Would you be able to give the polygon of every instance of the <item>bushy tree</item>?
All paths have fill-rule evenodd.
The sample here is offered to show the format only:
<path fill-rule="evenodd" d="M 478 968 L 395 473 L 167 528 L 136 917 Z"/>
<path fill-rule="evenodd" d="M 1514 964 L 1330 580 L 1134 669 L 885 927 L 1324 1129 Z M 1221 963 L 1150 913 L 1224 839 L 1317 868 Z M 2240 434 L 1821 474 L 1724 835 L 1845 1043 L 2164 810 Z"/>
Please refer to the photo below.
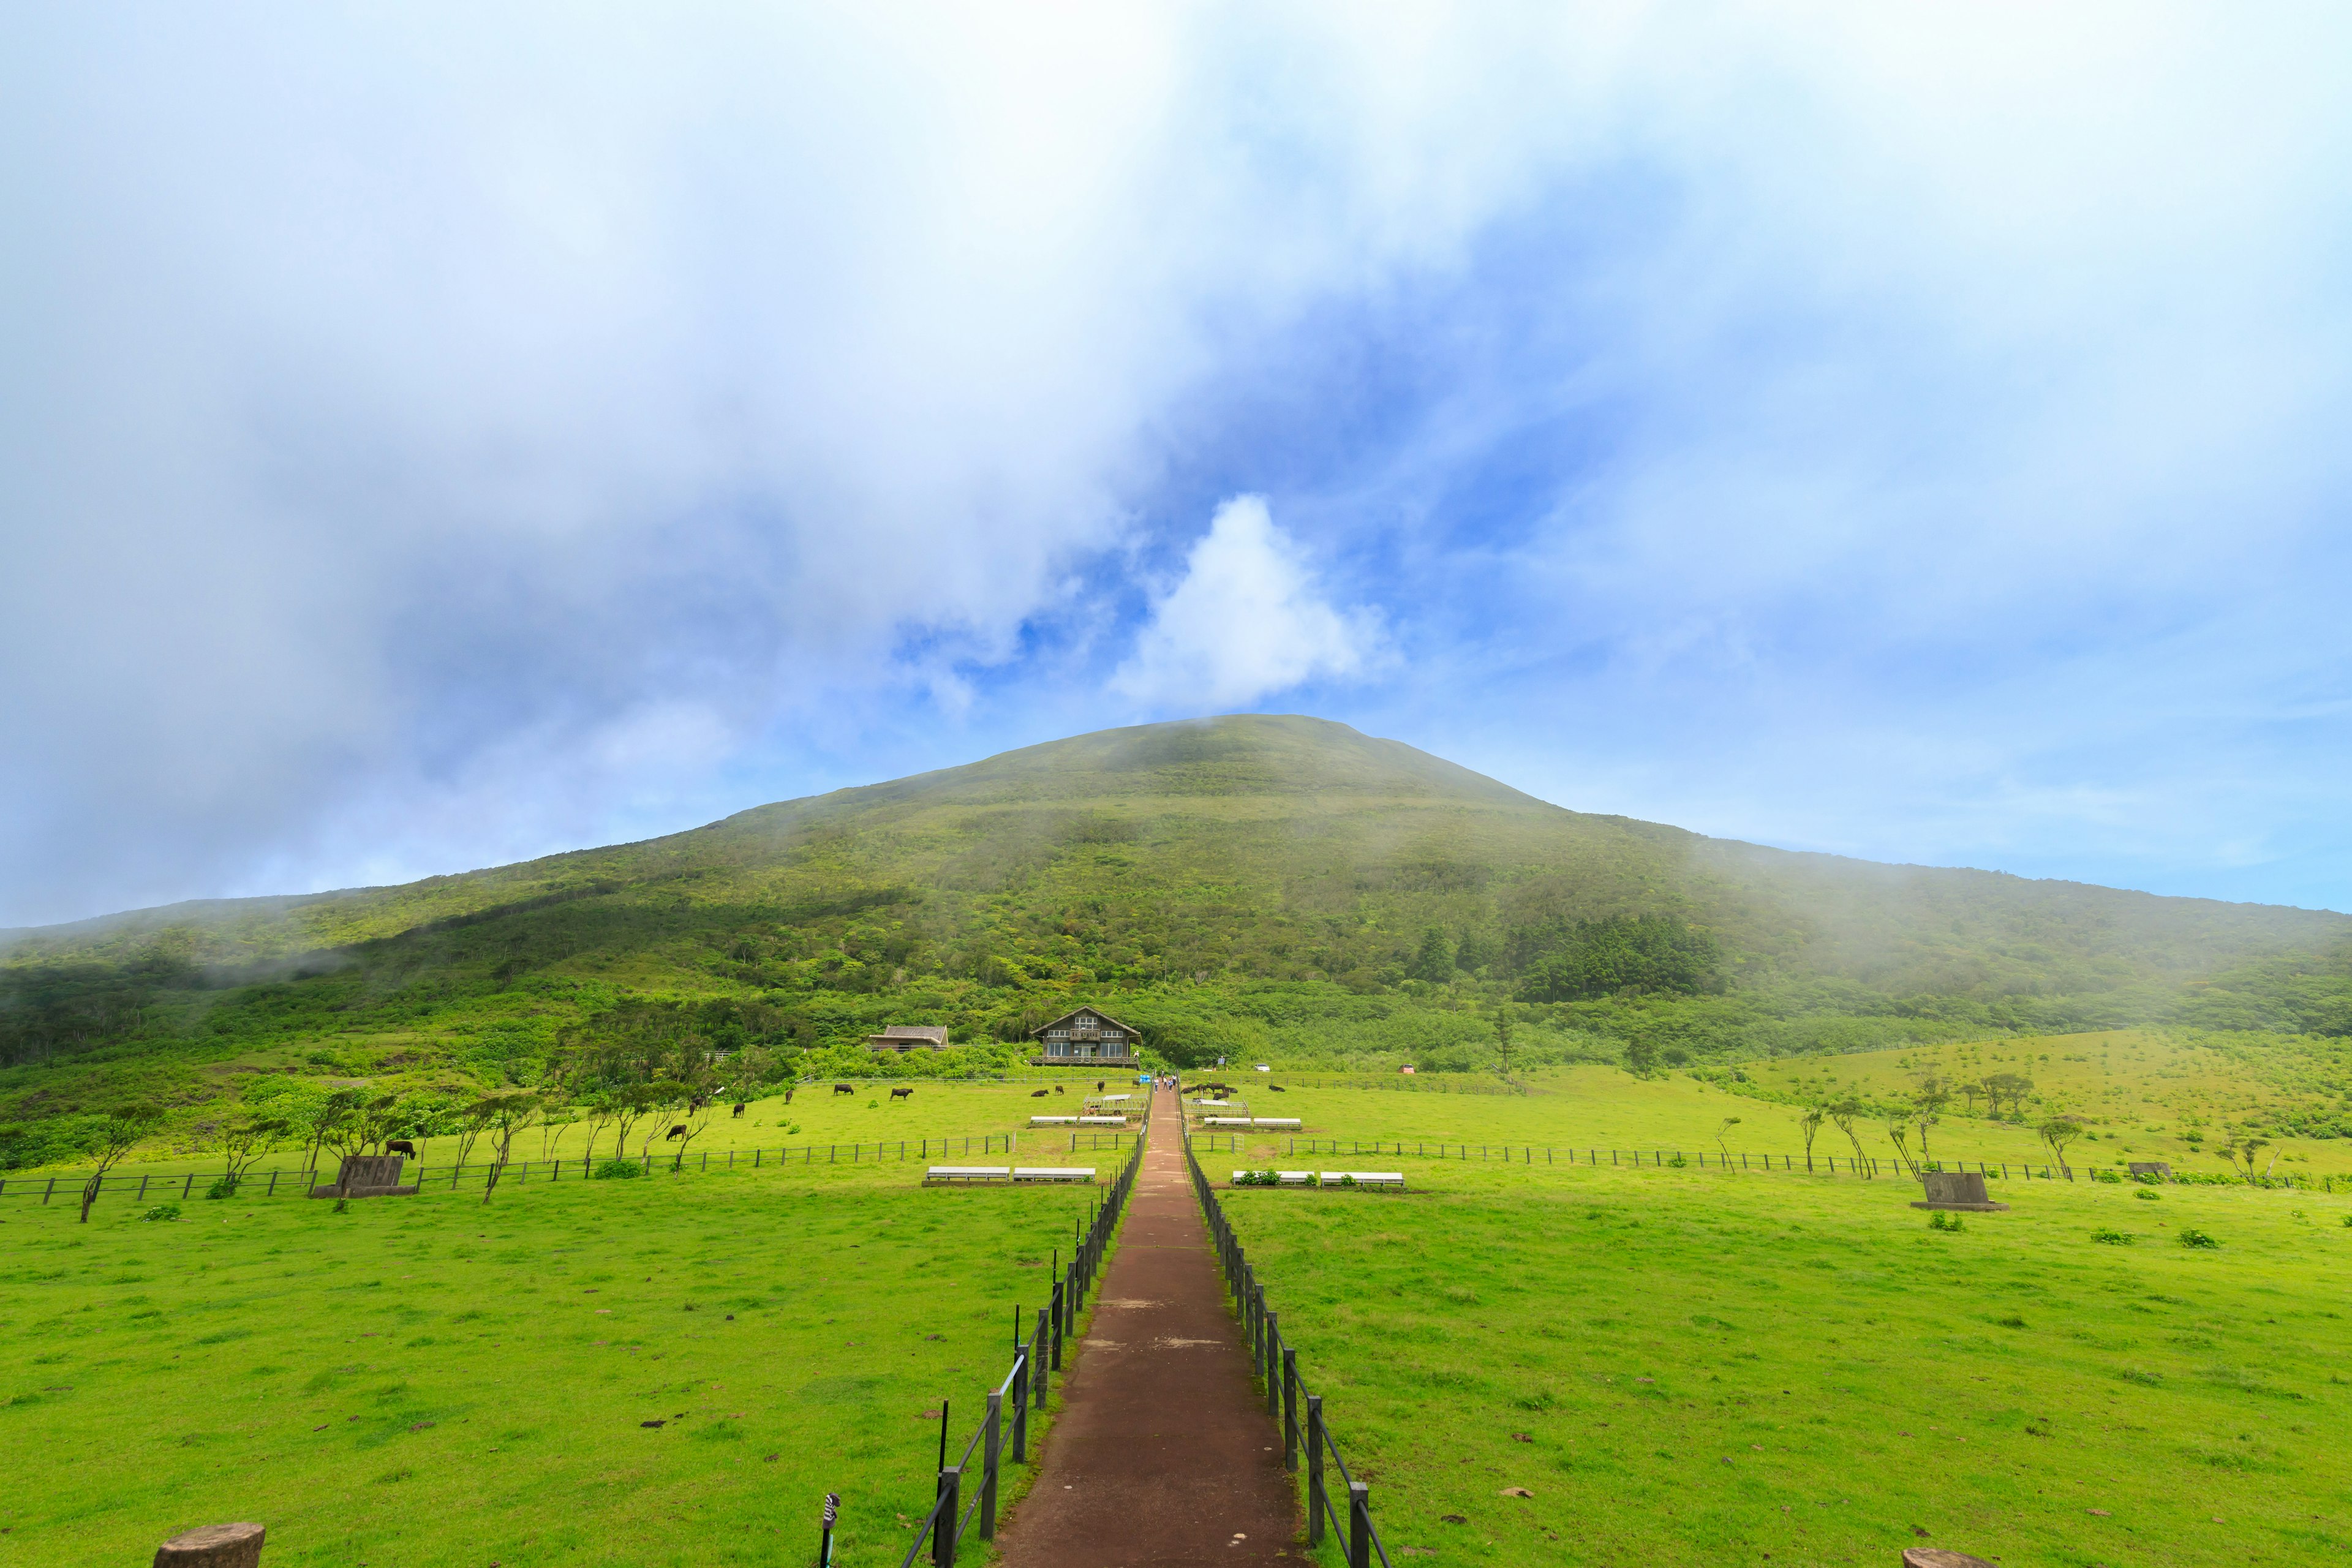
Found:
<path fill-rule="evenodd" d="M 1721 989 L 1719 944 L 1711 932 L 1664 916 L 1623 916 L 1578 921 L 1563 930 L 1559 947 L 1529 966 L 1517 989 L 1522 1001 L 1570 1002 L 1622 994 L 1692 994 Z"/>

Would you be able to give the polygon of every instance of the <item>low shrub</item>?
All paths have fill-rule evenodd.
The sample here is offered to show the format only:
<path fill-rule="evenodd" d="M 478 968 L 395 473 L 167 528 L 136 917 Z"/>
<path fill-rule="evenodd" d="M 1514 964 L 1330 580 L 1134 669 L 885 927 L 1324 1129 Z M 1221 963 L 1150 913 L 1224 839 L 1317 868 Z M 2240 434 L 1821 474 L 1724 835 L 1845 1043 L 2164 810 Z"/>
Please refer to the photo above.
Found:
<path fill-rule="evenodd" d="M 592 1171 L 592 1179 L 632 1179 L 643 1174 L 642 1167 L 636 1162 L 622 1158 L 612 1158 L 601 1163 Z"/>
<path fill-rule="evenodd" d="M 224 1174 L 214 1181 L 207 1188 L 205 1197 L 209 1200 L 219 1200 L 233 1197 L 237 1190 L 238 1183 L 235 1177 Z"/>
<path fill-rule="evenodd" d="M 2188 1226 L 2183 1226 L 2179 1235 L 2179 1244 L 2186 1247 L 2200 1249 L 2219 1247 L 2219 1242 L 2206 1234 Z"/>
<path fill-rule="evenodd" d="M 2157 1191 L 2144 1189 L 2133 1194 L 2138 1199 L 2151 1201 L 2160 1201 L 2162 1194 Z"/>
<path fill-rule="evenodd" d="M 2102 1228 L 2092 1233 L 2092 1239 L 2095 1243 L 2126 1246 L 2133 1244 L 2135 1237 L 2128 1234 L 2109 1228 Z"/>
<path fill-rule="evenodd" d="M 1931 1214 L 1927 1228 L 1944 1232 L 1960 1232 L 1966 1228 L 1962 1216 L 1958 1214 L 1939 1211 Z"/>
<path fill-rule="evenodd" d="M 158 1222 L 176 1220 L 182 1210 L 177 1203 L 166 1203 L 151 1206 L 140 1216 L 143 1221 Z"/>
<path fill-rule="evenodd" d="M 2110 1184 L 2121 1184 L 2125 1179 L 2123 1175 L 2111 1170 L 2095 1170 L 2090 1173 L 2095 1182 Z"/>

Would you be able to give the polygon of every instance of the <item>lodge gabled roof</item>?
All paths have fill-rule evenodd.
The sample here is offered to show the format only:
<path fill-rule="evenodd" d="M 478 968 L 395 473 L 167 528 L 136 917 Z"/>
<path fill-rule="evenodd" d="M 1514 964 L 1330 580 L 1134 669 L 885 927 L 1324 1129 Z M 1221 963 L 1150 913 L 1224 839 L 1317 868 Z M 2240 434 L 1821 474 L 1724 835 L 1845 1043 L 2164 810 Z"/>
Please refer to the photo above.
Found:
<path fill-rule="evenodd" d="M 1093 1016 L 1100 1024 L 1122 1030 L 1131 1037 L 1139 1037 L 1139 1032 L 1097 1006 L 1089 1005 L 1074 1010 L 1034 1029 L 1030 1032 L 1033 1038 L 1041 1037 L 1053 1029 L 1069 1026 L 1081 1014 Z"/>

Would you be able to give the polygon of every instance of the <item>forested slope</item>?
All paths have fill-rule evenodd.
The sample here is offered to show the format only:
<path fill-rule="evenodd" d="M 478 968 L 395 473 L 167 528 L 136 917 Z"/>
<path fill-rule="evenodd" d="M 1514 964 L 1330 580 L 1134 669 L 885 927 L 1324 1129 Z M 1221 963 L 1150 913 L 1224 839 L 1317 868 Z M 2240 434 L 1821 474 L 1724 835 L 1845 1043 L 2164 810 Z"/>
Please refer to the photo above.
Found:
<path fill-rule="evenodd" d="M 856 1037 L 878 1020 L 950 1023 L 961 1042 L 1004 1039 L 1084 994 L 1147 1026 L 1169 1053 L 1281 1049 L 1294 1057 L 1404 1056 L 1439 1067 L 1476 1061 L 1498 1016 L 1514 1021 L 1523 1051 L 1605 1058 L 1632 1040 L 1700 1057 L 1886 1044 L 1891 1039 L 2150 1023 L 2339 1034 L 2352 1030 L 2352 921 L 2331 913 L 2174 899 L 1974 871 L 1885 866 L 1709 839 L 1668 826 L 1563 810 L 1412 748 L 1313 718 L 1249 716 L 1100 732 L 887 784 L 757 808 L 683 834 L 388 889 L 186 905 L 0 937 L 0 1113 L 25 1124 L 138 1092 L 193 1105 L 223 1093 L 234 1068 L 286 1068 L 453 1085 L 541 1072 L 560 1037 L 632 998 L 665 1003 L 703 1036 L 791 1055 Z"/>

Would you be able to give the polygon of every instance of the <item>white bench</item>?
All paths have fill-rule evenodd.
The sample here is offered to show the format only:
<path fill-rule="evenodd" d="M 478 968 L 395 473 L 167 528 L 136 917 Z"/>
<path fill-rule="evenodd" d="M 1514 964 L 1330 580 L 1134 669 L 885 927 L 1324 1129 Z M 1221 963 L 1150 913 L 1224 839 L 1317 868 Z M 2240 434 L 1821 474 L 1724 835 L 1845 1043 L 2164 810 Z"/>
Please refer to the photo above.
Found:
<path fill-rule="evenodd" d="M 1320 1184 L 1327 1187 L 1343 1184 L 1351 1179 L 1354 1185 L 1360 1187 L 1390 1187 L 1402 1188 L 1406 1184 L 1402 1173 L 1348 1172 L 1322 1172 L 1320 1175 Z"/>
<path fill-rule="evenodd" d="M 1094 1167 L 1076 1168 L 1027 1167 L 1013 1169 L 1012 1179 L 1016 1183 L 1073 1183 L 1092 1184 L 1097 1174 Z"/>
<path fill-rule="evenodd" d="M 1098 1096 L 1098 1102 L 1108 1104 L 1126 1101 L 1133 1098 L 1131 1094 L 1124 1093 Z"/>
<path fill-rule="evenodd" d="M 925 1184 L 1003 1181 L 1011 1179 L 1013 1173 L 1011 1167 L 933 1166 L 927 1169 Z"/>
<path fill-rule="evenodd" d="M 1302 1120 L 1297 1118 L 1256 1118 L 1250 1121 L 1250 1125 L 1260 1128 L 1299 1129 L 1302 1125 Z"/>
<path fill-rule="evenodd" d="M 1030 1125 L 1034 1126 L 1063 1125 L 1075 1125 L 1082 1119 L 1075 1115 L 1033 1115 L 1030 1119 Z"/>
<path fill-rule="evenodd" d="M 1203 1117 L 1202 1121 L 1202 1125 L 1208 1127 L 1225 1127 L 1246 1128 L 1252 1125 L 1251 1120 L 1245 1117 Z"/>
<path fill-rule="evenodd" d="M 1076 1118 L 1076 1124 L 1089 1126 L 1101 1126 L 1126 1127 L 1129 1119 L 1122 1115 L 1088 1115 Z"/>
<path fill-rule="evenodd" d="M 1227 1109 L 1232 1105 L 1233 1101 L 1219 1100 L 1194 1100 L 1188 1103 L 1195 1109 Z"/>

